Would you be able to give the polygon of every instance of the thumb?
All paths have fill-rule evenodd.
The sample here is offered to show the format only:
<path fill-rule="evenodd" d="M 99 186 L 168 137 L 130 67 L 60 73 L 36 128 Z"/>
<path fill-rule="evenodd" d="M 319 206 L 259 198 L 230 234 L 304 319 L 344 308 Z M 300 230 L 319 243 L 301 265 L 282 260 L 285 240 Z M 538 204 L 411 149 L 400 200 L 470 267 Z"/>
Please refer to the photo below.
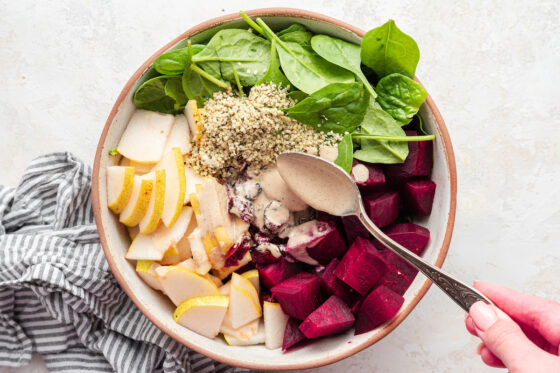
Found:
<path fill-rule="evenodd" d="M 493 307 L 483 302 L 476 302 L 470 309 L 469 313 L 473 321 L 477 334 L 482 340 L 484 344 L 494 355 L 500 359 L 511 372 L 530 372 L 537 367 L 543 368 L 549 364 L 556 366 L 557 362 L 553 355 L 547 353 L 539 348 L 529 340 L 518 325 L 508 316 L 500 310 Z"/>

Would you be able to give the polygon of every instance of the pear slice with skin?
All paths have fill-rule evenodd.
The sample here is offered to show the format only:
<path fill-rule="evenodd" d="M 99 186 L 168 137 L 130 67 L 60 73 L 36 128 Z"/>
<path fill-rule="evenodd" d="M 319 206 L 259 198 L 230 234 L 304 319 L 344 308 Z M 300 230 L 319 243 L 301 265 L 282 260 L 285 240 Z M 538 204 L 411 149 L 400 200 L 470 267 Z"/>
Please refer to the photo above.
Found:
<path fill-rule="evenodd" d="M 175 305 L 179 305 L 190 298 L 213 295 L 220 295 L 217 286 L 211 281 L 198 274 L 183 267 L 175 266 L 163 266 L 156 269 L 156 272 L 160 280 L 161 285 L 164 291 Z"/>
<path fill-rule="evenodd" d="M 109 209 L 118 214 L 125 208 L 132 194 L 134 179 L 134 173 L 135 171 L 133 167 L 109 166 L 106 171 L 107 187 L 107 200 Z"/>
<path fill-rule="evenodd" d="M 206 274 L 211 269 L 211 265 L 202 240 L 200 229 L 196 227 L 188 238 L 193 258 L 196 264 L 197 268 L 196 272 L 202 275 Z M 219 279 L 226 278 L 223 277 Z"/>
<path fill-rule="evenodd" d="M 228 311 L 231 318 L 231 324 L 233 328 L 238 328 L 262 316 L 262 311 L 258 294 L 255 288 L 249 280 L 236 273 L 232 274 L 230 293 L 230 307 Z"/>
<path fill-rule="evenodd" d="M 151 172 L 154 167 L 154 164 L 145 164 L 132 161 L 124 157 L 122 157 L 119 163 L 120 166 L 134 167 L 135 171 L 135 174 L 139 175 L 143 175 L 148 173 Z"/>
<path fill-rule="evenodd" d="M 141 221 L 147 211 L 153 186 L 153 178 L 149 175 L 139 176 L 135 175 L 131 196 L 126 206 L 121 213 L 119 219 L 122 224 L 129 226 L 135 226 Z"/>
<path fill-rule="evenodd" d="M 186 206 L 181 209 L 175 224 L 170 229 L 161 223 L 158 227 L 151 235 L 155 245 L 159 250 L 163 250 L 165 252 L 171 247 L 175 247 L 178 242 L 183 239 L 191 222 L 193 219 L 193 212 L 191 207 Z M 181 260 L 177 260 L 174 262 L 178 262 Z M 176 254 L 179 254 L 178 249 Z"/>
<path fill-rule="evenodd" d="M 229 302 L 229 298 L 219 295 L 205 296 L 192 298 L 180 304 L 175 311 L 173 315 L 174 320 L 179 324 L 199 334 L 209 338 L 213 338 L 217 336 L 219 332 L 219 328 L 226 312 Z"/>
<path fill-rule="evenodd" d="M 249 338 L 240 338 L 230 334 L 224 333 L 224 338 L 227 344 L 231 346 L 244 346 L 261 344 L 265 342 L 265 329 L 261 319 L 255 321 L 258 325 L 258 331 L 254 335 Z M 281 335 L 283 336 L 283 330 Z"/>
<path fill-rule="evenodd" d="M 231 281 L 228 282 L 220 287 L 219 286 L 219 291 L 222 295 L 227 296 L 231 295 L 230 294 L 231 285 Z"/>
<path fill-rule="evenodd" d="M 264 331 L 265 335 L 265 344 L 268 349 L 276 349 L 281 347 L 283 342 L 283 337 L 287 322 L 288 322 L 289 316 L 284 313 L 279 303 L 275 303 L 264 301 L 263 304 Z"/>
<path fill-rule="evenodd" d="M 118 152 L 128 159 L 141 163 L 156 163 L 160 161 L 162 157 L 165 144 L 172 126 L 175 120 L 173 115 L 143 110 L 136 110 L 133 114 L 121 138 L 117 147 Z"/>
<path fill-rule="evenodd" d="M 166 171 L 164 170 L 157 170 L 154 174 L 154 186 L 152 189 L 152 193 L 146 214 L 145 214 L 139 224 L 140 233 L 147 235 L 155 231 L 158 226 L 163 210 L 165 193 Z"/>
<path fill-rule="evenodd" d="M 180 212 L 183 206 L 186 186 L 184 161 L 181 152 L 179 148 L 173 148 L 169 153 L 165 154 L 162 160 L 154 168 L 154 170 L 165 169 L 166 173 L 165 201 L 161 218 L 166 227 L 171 228 L 177 219 Z"/>
<path fill-rule="evenodd" d="M 157 276 L 156 270 L 160 265 L 156 262 L 148 260 L 137 260 L 136 270 L 137 274 L 151 287 L 157 290 L 162 290 L 160 282 Z"/>
<path fill-rule="evenodd" d="M 231 323 L 231 314 L 228 309 L 228 311 L 226 314 L 220 327 L 220 332 L 234 337 L 238 339 L 248 341 L 256 335 L 259 330 L 260 318 L 254 320 L 238 328 L 234 328 Z"/>
<path fill-rule="evenodd" d="M 184 200 L 184 205 L 191 203 L 190 197 L 191 193 L 196 195 L 197 191 L 197 185 L 202 185 L 202 177 L 194 172 L 191 167 L 185 167 L 186 189 Z"/>
<path fill-rule="evenodd" d="M 182 155 L 186 154 L 191 150 L 190 133 L 189 127 L 187 119 L 184 115 L 176 115 L 174 123 L 168 137 L 165 145 L 163 154 L 168 153 L 172 148 L 176 147 L 180 148 Z"/>
<path fill-rule="evenodd" d="M 253 269 L 245 272 L 240 275 L 242 276 L 250 281 L 255 288 L 258 294 L 260 291 L 260 286 L 258 270 L 257 269 Z"/>
<path fill-rule="evenodd" d="M 166 250 L 159 250 L 154 244 L 151 237 L 146 235 L 138 234 L 132 242 L 126 254 L 125 253 L 125 258 L 131 260 L 147 260 L 158 261 L 162 259 Z"/>

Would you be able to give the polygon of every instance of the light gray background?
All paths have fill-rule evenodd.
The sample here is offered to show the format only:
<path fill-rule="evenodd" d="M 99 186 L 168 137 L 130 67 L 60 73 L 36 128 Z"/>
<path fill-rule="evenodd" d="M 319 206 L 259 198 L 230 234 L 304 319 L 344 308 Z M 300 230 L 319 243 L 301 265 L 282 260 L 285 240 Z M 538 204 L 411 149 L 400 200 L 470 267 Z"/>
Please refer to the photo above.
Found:
<path fill-rule="evenodd" d="M 457 159 L 459 187 L 457 216 L 452 244 L 444 268 L 466 280 L 481 279 L 502 283 L 520 290 L 559 299 L 560 258 L 557 234 L 560 229 L 560 154 L 557 147 L 560 137 L 560 5 L 559 1 L 457 1 L 441 0 L 413 1 L 332 0 L 250 1 L 120 1 L 73 0 L 42 2 L 0 0 L 0 130 L 0 184 L 15 185 L 30 160 L 45 152 L 68 150 L 92 164 L 97 140 L 114 101 L 128 78 L 153 52 L 191 26 L 208 18 L 245 9 L 273 6 L 305 7 L 369 29 L 393 17 L 401 29 L 413 36 L 420 46 L 421 58 L 417 73 L 443 114 L 450 132 Z M 433 287 L 419 305 L 397 330 L 376 345 L 342 362 L 317 370 L 323 372 L 486 372 L 476 353 L 477 341 L 463 329 L 463 312 Z M 0 369 L 0 373 L 45 371 L 38 357 L 31 368 Z"/>

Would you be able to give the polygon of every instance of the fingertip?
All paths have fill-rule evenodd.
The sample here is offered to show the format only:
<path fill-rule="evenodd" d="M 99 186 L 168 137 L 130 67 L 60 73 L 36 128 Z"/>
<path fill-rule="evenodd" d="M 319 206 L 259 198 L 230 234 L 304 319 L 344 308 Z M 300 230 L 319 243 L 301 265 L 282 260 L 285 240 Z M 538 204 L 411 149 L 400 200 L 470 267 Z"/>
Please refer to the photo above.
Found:
<path fill-rule="evenodd" d="M 465 320 L 465 325 L 468 332 L 472 335 L 476 337 L 478 336 L 472 319 L 468 314 L 467 317 Z"/>
<path fill-rule="evenodd" d="M 493 354 L 487 347 L 482 344 L 480 347 L 479 354 L 481 357 L 482 361 L 486 364 L 491 367 L 500 368 L 504 368 L 505 366 L 500 359 Z"/>

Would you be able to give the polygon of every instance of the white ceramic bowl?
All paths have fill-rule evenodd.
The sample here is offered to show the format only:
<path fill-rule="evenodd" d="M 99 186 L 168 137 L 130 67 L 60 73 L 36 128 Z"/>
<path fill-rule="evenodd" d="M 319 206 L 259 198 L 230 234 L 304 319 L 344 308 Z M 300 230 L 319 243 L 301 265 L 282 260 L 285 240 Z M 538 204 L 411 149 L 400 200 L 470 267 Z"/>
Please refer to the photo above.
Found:
<path fill-rule="evenodd" d="M 167 297 L 147 286 L 136 274 L 134 264 L 123 258 L 130 241 L 125 229 L 107 208 L 105 170 L 107 166 L 118 163 L 117 157 L 107 155 L 110 149 L 115 148 L 135 108 L 132 102 L 132 94 L 156 57 L 168 50 L 184 46 L 186 38 L 191 38 L 193 43 L 209 39 L 214 33 L 223 28 L 242 25 L 247 27 L 237 13 L 212 19 L 191 28 L 163 47 L 151 57 L 134 73 L 121 92 L 109 116 L 100 138 L 94 162 L 92 196 L 95 218 L 103 248 L 111 270 L 126 293 L 146 316 L 165 333 L 189 347 L 212 358 L 231 365 L 259 370 L 274 369 L 301 369 L 322 366 L 348 357 L 378 341 L 392 331 L 412 310 L 424 295 L 431 284 L 423 275 L 419 274 L 406 293 L 404 305 L 394 319 L 372 331 L 358 336 L 353 336 L 353 329 L 341 335 L 322 339 L 284 354 L 280 349 L 270 351 L 263 346 L 234 347 L 226 345 L 220 337 L 212 340 L 197 334 L 175 323 L 172 317 L 174 307 Z M 420 111 L 427 131 L 436 135 L 432 179 L 438 184 L 431 216 L 419 222 L 431 230 L 431 238 L 423 257 L 437 266 L 441 266 L 447 253 L 454 224 L 456 200 L 456 171 L 454 155 L 448 133 L 442 118 L 432 99 L 428 97 Z M 365 31 L 323 15 L 302 10 L 285 8 L 267 8 L 247 12 L 252 17 L 260 17 L 275 30 L 296 22 L 303 24 L 313 32 L 330 35 L 359 44 Z"/>

